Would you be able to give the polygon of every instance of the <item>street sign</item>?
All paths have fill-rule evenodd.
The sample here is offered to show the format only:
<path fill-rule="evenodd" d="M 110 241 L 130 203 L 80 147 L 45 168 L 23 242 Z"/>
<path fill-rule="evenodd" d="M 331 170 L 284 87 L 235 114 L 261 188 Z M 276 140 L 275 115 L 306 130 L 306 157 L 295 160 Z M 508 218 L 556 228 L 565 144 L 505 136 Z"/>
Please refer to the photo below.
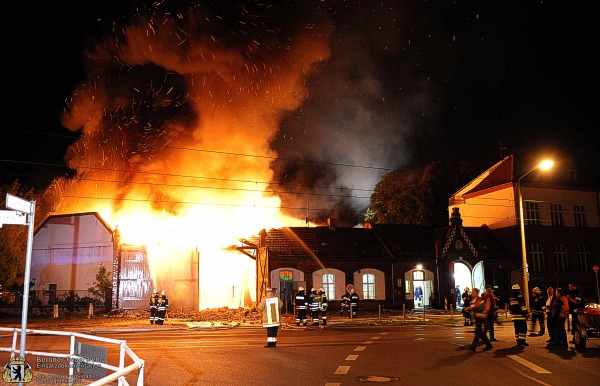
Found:
<path fill-rule="evenodd" d="M 26 225 L 26 214 L 19 211 L 0 210 L 0 228 L 4 224 Z"/>
<path fill-rule="evenodd" d="M 7 208 L 16 210 L 30 214 L 32 206 L 30 202 L 15 196 L 8 193 L 7 192 L 6 199 L 6 206 Z"/>
<path fill-rule="evenodd" d="M 599 266 L 597 265 L 593 265 L 593 267 L 592 267 L 594 272 L 598 272 L 599 268 Z"/>

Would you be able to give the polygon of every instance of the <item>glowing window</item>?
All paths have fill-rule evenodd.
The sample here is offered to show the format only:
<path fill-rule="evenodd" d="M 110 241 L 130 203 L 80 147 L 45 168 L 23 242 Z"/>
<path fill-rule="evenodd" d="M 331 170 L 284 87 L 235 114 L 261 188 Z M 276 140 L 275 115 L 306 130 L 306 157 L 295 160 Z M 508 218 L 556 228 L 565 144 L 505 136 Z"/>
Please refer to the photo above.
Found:
<path fill-rule="evenodd" d="M 293 279 L 293 272 L 289 270 L 284 270 L 279 272 L 279 276 L 280 280 L 285 281 L 292 281 Z"/>

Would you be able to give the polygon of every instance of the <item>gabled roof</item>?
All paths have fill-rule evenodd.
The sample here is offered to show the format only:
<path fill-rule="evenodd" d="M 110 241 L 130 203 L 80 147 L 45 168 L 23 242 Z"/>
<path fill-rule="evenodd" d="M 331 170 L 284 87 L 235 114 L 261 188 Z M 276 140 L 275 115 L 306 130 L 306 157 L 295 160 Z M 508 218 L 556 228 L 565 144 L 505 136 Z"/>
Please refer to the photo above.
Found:
<path fill-rule="evenodd" d="M 444 244 L 439 252 L 438 258 L 443 259 L 447 254 L 452 252 L 451 247 L 455 240 L 459 238 L 464 241 L 467 246 L 469 252 L 477 259 L 489 259 L 510 261 L 518 256 L 485 224 L 479 227 L 463 227 L 460 218 L 460 214 L 456 208 L 451 219 L 452 225 L 447 228 L 442 228 L 435 231 L 436 240 L 443 242 Z"/>
<path fill-rule="evenodd" d="M 46 218 L 37 228 L 33 234 L 37 234 L 39 230 L 43 228 L 47 223 L 51 221 L 55 223 L 62 220 L 67 220 L 74 217 L 93 216 L 97 218 L 103 225 L 109 233 L 113 233 L 114 230 L 105 222 L 98 212 L 85 212 L 81 213 L 65 214 L 55 215 L 51 215 Z"/>
<path fill-rule="evenodd" d="M 514 172 L 514 156 L 511 154 L 489 168 L 473 180 L 456 192 L 452 197 L 462 197 L 502 186 L 508 184 L 512 184 Z"/>
<path fill-rule="evenodd" d="M 315 256 L 322 260 L 338 260 L 343 261 L 368 259 L 372 260 L 409 259 L 413 257 L 434 257 L 433 229 L 429 227 L 414 225 L 377 225 L 372 228 L 347 228 L 339 227 L 331 228 L 326 226 L 316 227 L 288 227 L 269 230 L 266 235 L 265 246 L 269 248 L 269 253 L 281 258 L 294 257 Z"/>

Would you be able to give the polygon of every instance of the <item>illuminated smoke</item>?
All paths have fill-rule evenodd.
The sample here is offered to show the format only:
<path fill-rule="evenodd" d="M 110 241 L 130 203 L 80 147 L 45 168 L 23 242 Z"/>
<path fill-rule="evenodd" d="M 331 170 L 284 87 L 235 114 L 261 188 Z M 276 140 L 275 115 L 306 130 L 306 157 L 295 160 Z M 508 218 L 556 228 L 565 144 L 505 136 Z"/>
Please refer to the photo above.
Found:
<path fill-rule="evenodd" d="M 119 229 L 125 243 L 147 245 L 156 282 L 190 269 L 188 265 L 174 269 L 174 261 L 185 260 L 198 248 L 200 255 L 201 307 L 231 305 L 231 288 L 249 282 L 242 267 L 250 259 L 242 254 L 225 254 L 224 248 L 265 228 L 302 224 L 303 220 L 286 217 L 279 213 L 280 198 L 266 189 L 272 178 L 270 164 L 277 155 L 269 147 L 283 115 L 298 108 L 307 95 L 305 77 L 321 62 L 328 59 L 330 27 L 326 18 L 302 5 L 262 6 L 250 3 L 220 10 L 192 4 L 180 9 L 169 9 L 166 2 L 151 10 L 138 11 L 129 22 L 117 26 L 102 41 L 86 50 L 87 79 L 74 89 L 63 118 L 64 127 L 81 132 L 81 138 L 69 148 L 66 160 L 76 172 L 75 179 L 55 181 L 48 191 L 54 196 L 54 213 L 99 212 L 108 224 Z"/>
<path fill-rule="evenodd" d="M 365 2 L 355 1 L 261 1 L 175 1 L 120 3 L 124 8 L 116 19 L 100 19 L 100 33 L 85 52 L 87 76 L 72 93 L 63 118 L 64 126 L 82 135 L 69 149 L 65 159 L 76 172 L 76 178 L 56 180 L 48 191 L 54 199 L 54 213 L 98 211 L 111 226 L 117 226 L 127 243 L 148 245 L 155 280 L 179 274 L 169 272 L 174 261 L 187 260 L 198 248 L 201 264 L 201 307 L 234 304 L 244 282 L 252 284 L 252 278 L 232 271 L 250 260 L 241 254 L 223 256 L 226 247 L 265 228 L 324 223 L 327 217 L 336 217 L 339 227 L 361 224 L 372 189 L 383 174 L 403 165 L 412 155 L 407 144 L 416 133 L 426 133 L 436 112 L 429 100 L 431 84 L 427 73 L 426 61 L 418 41 L 433 38 L 422 32 L 428 25 L 410 25 L 410 10 L 400 1 Z M 208 302 L 202 298 L 207 292 L 214 294 Z M 405 52 L 409 60 L 397 60 Z"/>

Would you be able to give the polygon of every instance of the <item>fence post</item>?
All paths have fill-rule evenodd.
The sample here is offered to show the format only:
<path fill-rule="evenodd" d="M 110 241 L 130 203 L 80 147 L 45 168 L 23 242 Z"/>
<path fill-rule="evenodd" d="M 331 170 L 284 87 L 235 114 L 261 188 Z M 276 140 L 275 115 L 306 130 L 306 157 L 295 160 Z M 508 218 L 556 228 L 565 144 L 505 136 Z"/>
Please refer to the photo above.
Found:
<path fill-rule="evenodd" d="M 58 304 L 54 304 L 53 309 L 53 318 L 57 319 L 59 316 L 59 309 Z"/>
<path fill-rule="evenodd" d="M 94 307 L 92 302 L 90 302 L 89 305 L 88 314 L 88 318 L 93 318 L 94 316 Z"/>

